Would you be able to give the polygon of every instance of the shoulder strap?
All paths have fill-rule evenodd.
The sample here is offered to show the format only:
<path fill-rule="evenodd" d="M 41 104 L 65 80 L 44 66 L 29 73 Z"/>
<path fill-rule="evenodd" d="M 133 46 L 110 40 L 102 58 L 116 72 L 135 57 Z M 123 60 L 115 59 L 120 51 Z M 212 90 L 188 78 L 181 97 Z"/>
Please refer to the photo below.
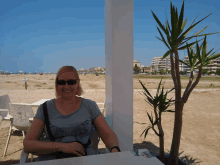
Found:
<path fill-rule="evenodd" d="M 46 103 L 45 101 L 43 104 L 43 111 L 45 119 L 45 122 L 48 134 L 51 141 L 55 141 L 54 136 L 53 137 L 52 133 L 50 129 L 50 125 L 48 115 Z"/>

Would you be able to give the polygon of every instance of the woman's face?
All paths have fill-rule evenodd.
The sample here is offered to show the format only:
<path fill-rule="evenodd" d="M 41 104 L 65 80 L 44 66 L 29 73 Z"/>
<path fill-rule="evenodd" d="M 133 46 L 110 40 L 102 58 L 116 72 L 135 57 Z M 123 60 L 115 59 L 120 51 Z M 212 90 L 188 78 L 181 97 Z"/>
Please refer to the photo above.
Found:
<path fill-rule="evenodd" d="M 75 75 L 73 71 L 68 71 L 63 73 L 58 77 L 58 81 L 61 80 L 66 80 L 64 81 L 73 80 L 77 80 L 76 84 L 70 85 L 69 86 L 67 82 L 65 82 L 65 85 L 61 85 L 57 84 L 57 91 L 58 97 L 61 96 L 59 97 L 66 98 L 71 98 L 73 97 L 77 94 L 77 90 L 79 86 L 79 81 L 80 81 Z"/>

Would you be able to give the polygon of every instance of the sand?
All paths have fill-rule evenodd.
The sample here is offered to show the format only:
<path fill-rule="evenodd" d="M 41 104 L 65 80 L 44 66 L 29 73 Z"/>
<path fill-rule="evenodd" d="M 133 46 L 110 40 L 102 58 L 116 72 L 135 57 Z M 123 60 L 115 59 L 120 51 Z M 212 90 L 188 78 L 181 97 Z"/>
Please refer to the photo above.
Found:
<path fill-rule="evenodd" d="M 184 152 L 180 155 L 188 164 L 200 164 L 202 165 L 219 164 L 220 160 L 220 110 L 220 88 L 208 88 L 211 83 L 215 86 L 220 85 L 219 81 L 201 81 L 196 88 L 191 94 L 187 102 L 184 107 L 183 114 L 183 123 L 180 148 L 179 152 Z M 55 98 L 55 92 L 54 87 L 55 75 L 0 75 L 0 95 L 8 94 L 12 103 L 32 103 L 42 99 L 50 99 Z M 147 112 L 149 113 L 153 112 L 151 106 L 144 101 L 144 97 L 141 93 L 141 86 L 136 78 L 134 80 L 133 85 L 134 89 L 133 98 L 133 138 L 134 148 L 146 148 L 153 153 L 159 153 L 159 140 L 152 130 L 150 130 L 146 138 L 142 135 L 140 138 L 141 134 L 150 123 L 147 116 Z M 1 124 L 0 133 L 0 164 L 10 164 L 19 162 L 21 151 L 23 147 L 23 137 L 21 133 L 16 131 L 14 133 L 11 137 L 7 152 L 7 156 L 4 158 L 2 157 L 6 142 L 9 129 L 9 124 L 4 120 Z M 105 99 L 105 76 L 103 75 L 98 76 L 92 75 L 80 75 L 81 83 L 83 90 L 84 90 L 83 97 L 96 101 L 98 103 L 104 103 Z M 172 139 L 174 119 L 174 113 L 163 113 L 162 125 L 165 135 L 165 151 L 170 150 Z M 160 80 L 158 79 L 141 79 L 152 94 L 155 95 L 157 86 Z M 173 88 L 172 80 L 164 80 L 164 86 L 167 88 Z M 26 91 L 22 80 L 23 78 L 28 78 L 28 88 Z M 104 143 L 100 141 L 99 148 L 105 149 Z M 182 81 L 183 86 L 187 84 L 187 80 Z M 174 93 L 170 93 L 169 97 L 174 96 Z M 170 109 L 174 109 L 173 105 Z"/>

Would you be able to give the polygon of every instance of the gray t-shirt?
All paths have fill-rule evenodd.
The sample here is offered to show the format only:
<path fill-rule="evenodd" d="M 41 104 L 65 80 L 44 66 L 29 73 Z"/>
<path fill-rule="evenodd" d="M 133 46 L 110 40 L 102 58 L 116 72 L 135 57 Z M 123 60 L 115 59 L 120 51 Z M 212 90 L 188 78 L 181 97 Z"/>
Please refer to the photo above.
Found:
<path fill-rule="evenodd" d="M 81 103 L 80 108 L 76 111 L 68 115 L 62 115 L 56 108 L 55 104 L 54 99 L 47 101 L 46 106 L 47 104 L 47 108 L 51 131 L 54 137 L 56 142 L 66 142 L 79 141 L 84 144 L 86 144 L 93 133 L 95 129 L 92 123 L 101 113 L 101 112 L 96 103 L 97 102 L 87 99 L 81 98 Z M 42 103 L 39 107 L 35 116 L 35 118 L 37 118 L 44 122 L 45 122 L 44 114 L 43 113 L 43 105 Z M 54 155 L 39 155 L 38 157 L 38 161 L 40 161 L 56 159 Z M 87 154 L 87 155 L 91 155 L 95 154 L 94 150 L 93 149 L 92 143 L 91 143 L 86 150 Z M 47 131 L 44 140 L 50 140 Z"/>

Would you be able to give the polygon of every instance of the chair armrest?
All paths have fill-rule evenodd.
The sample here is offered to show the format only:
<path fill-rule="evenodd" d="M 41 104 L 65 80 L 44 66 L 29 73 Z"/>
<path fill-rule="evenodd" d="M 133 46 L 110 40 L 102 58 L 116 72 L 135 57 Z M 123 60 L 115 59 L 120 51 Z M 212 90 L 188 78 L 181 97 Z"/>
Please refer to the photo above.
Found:
<path fill-rule="evenodd" d="M 29 118 L 29 120 L 32 124 L 33 121 L 33 118 Z"/>
<path fill-rule="evenodd" d="M 13 116 L 9 115 L 5 116 L 7 117 L 2 118 L 2 120 L 8 120 L 9 121 L 13 119 Z"/>
<path fill-rule="evenodd" d="M 24 152 L 24 150 L 22 150 L 20 158 L 20 164 L 27 163 L 28 161 L 28 157 L 29 153 Z"/>

